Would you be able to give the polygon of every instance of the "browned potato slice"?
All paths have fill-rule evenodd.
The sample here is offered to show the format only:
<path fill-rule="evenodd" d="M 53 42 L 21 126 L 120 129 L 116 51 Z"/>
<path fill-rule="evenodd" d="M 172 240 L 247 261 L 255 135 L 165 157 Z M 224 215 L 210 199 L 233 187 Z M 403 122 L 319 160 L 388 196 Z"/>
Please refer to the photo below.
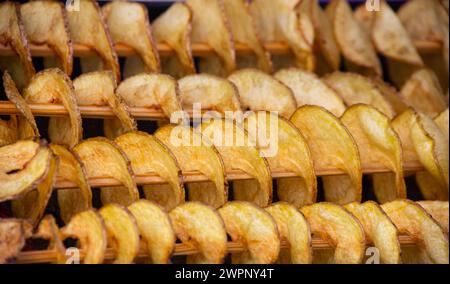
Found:
<path fill-rule="evenodd" d="M 226 203 L 222 208 L 221 207 L 218 211 L 225 224 L 226 231 L 233 241 L 241 243 L 245 247 L 245 252 L 236 253 L 232 254 L 232 263 L 239 264 L 269 264 L 273 263 L 277 260 L 280 250 L 280 238 L 275 220 L 264 210 L 248 202 L 236 201 Z"/>
<path fill-rule="evenodd" d="M 386 82 L 380 78 L 371 78 L 374 84 L 382 94 L 386 101 L 391 105 L 393 110 L 395 114 L 399 114 L 407 110 L 408 109 L 408 105 L 406 103 L 402 98 L 401 93 L 393 86 Z"/>
<path fill-rule="evenodd" d="M 255 139 L 257 148 L 267 160 L 272 171 L 282 169 L 282 170 L 295 173 L 298 177 L 296 178 L 283 178 L 277 179 L 277 194 L 279 199 L 294 205 L 297 208 L 314 203 L 317 196 L 317 184 L 312 157 L 307 144 L 304 138 L 298 129 L 288 121 L 282 118 L 268 112 L 257 112 L 247 117 L 244 122 L 244 126 L 250 137 Z"/>
<path fill-rule="evenodd" d="M 370 36 L 372 30 L 375 13 L 374 12 L 369 10 L 364 3 L 356 7 L 355 11 L 354 9 L 354 14 L 355 18 L 363 29 L 366 34 Z M 373 2 L 371 3 L 375 3 L 377 2 Z"/>
<path fill-rule="evenodd" d="M 69 238 L 76 238 L 79 242 L 80 248 L 84 250 L 85 254 L 83 262 L 85 264 L 99 264 L 103 263 L 105 253 L 107 246 L 107 237 L 105 224 L 100 214 L 93 210 L 88 210 L 75 215 L 66 226 L 61 229 L 61 237 L 64 239 Z"/>
<path fill-rule="evenodd" d="M 86 169 L 86 173 L 89 178 L 107 177 L 115 179 L 123 184 L 124 188 L 103 188 L 101 191 L 101 199 L 103 204 L 116 203 L 124 205 L 128 205 L 139 199 L 139 193 L 134 178 L 134 174 L 127 157 L 117 145 L 111 141 L 101 137 L 84 140 L 74 148 L 74 152 L 79 156 Z"/>
<path fill-rule="evenodd" d="M 161 68 L 160 67 L 159 56 L 157 48 L 152 35 L 147 9 L 143 4 L 124 1 L 114 1 L 103 6 L 102 11 L 105 17 L 105 21 L 108 26 L 111 36 L 115 44 L 123 44 L 133 48 L 137 52 L 144 64 L 145 72 L 159 72 Z"/>
<path fill-rule="evenodd" d="M 17 256 L 25 245 L 25 239 L 26 239 L 23 225 L 23 221 L 19 219 L 0 219 L 0 264 L 5 264 L 11 259 Z"/>
<path fill-rule="evenodd" d="M 165 185 L 150 185 L 144 186 L 144 192 L 147 198 L 155 202 L 167 210 L 171 210 L 180 204 L 184 203 L 185 195 L 180 168 L 174 156 L 168 148 L 153 136 L 143 132 L 130 132 L 116 138 L 115 141 L 124 152 L 130 160 L 132 169 L 135 174 L 140 175 L 155 173 L 165 180 L 169 184 Z"/>
<path fill-rule="evenodd" d="M 66 263 L 66 249 L 62 241 L 60 231 L 56 223 L 56 221 L 53 215 L 46 215 L 40 222 L 36 232 L 32 237 L 35 238 L 48 240 L 49 242 L 47 249 L 50 250 L 56 251 L 56 259 L 55 263 L 62 264 Z"/>
<path fill-rule="evenodd" d="M 402 257 L 403 263 L 432 263 L 449 264 L 449 253 L 448 238 L 444 231 L 432 217 L 419 205 L 409 200 L 398 200 L 390 203 L 383 204 L 382 208 L 396 226 L 400 233 L 404 233 L 409 235 L 417 241 L 417 247 L 413 250 L 403 251 Z"/>
<path fill-rule="evenodd" d="M 92 192 L 87 180 L 85 168 L 77 154 L 63 146 L 54 144 L 50 145 L 51 149 L 59 159 L 58 177 L 60 180 L 72 182 L 76 184 L 78 188 L 74 189 L 59 189 L 57 192 L 58 203 L 62 220 L 66 223 L 68 223 L 73 215 L 92 208 Z"/>
<path fill-rule="evenodd" d="M 334 250 L 333 254 L 326 261 L 331 263 L 340 264 L 358 264 L 362 262 L 364 255 L 366 240 L 363 228 L 358 220 L 341 206 L 329 203 L 317 203 L 312 205 L 304 207 L 301 210 L 308 222 L 314 236 L 318 236 L 327 241 L 333 246 Z M 314 257 L 313 258 L 314 263 L 324 260 Z"/>
<path fill-rule="evenodd" d="M 188 6 L 186 4 L 177 2 L 171 5 L 170 8 L 157 18 L 152 24 L 152 30 L 155 38 L 158 42 L 166 44 L 173 48 L 177 55 L 177 57 L 170 56 L 161 58 L 162 69 L 165 74 L 170 74 L 175 77 L 183 77 L 183 76 L 196 73 L 191 47 L 192 13 Z M 170 65 L 175 65 L 175 69 Z"/>
<path fill-rule="evenodd" d="M 244 44 L 250 48 L 254 54 L 252 55 L 245 55 L 237 56 L 237 64 L 239 69 L 258 66 L 257 67 L 261 70 L 267 73 L 272 73 L 272 64 L 270 54 L 265 49 L 256 30 L 255 23 L 249 9 L 249 3 L 244 0 L 227 0 L 222 3 L 224 3 L 225 13 L 229 20 L 231 32 L 232 32 L 235 42 L 240 44 Z"/>
<path fill-rule="evenodd" d="M 133 262 L 139 251 L 139 233 L 135 218 L 128 209 L 116 204 L 110 204 L 101 208 L 98 212 L 104 222 L 108 240 L 108 244 L 115 249 L 115 255 L 114 264 L 128 264 Z"/>
<path fill-rule="evenodd" d="M 236 70 L 234 42 L 227 17 L 224 8 L 223 0 L 187 0 L 186 3 L 193 12 L 192 27 L 192 32 L 191 37 L 192 43 L 201 43 L 209 45 L 215 52 L 217 56 L 210 56 L 201 60 L 200 66 L 200 70 L 217 75 L 223 74 L 225 76 Z"/>
<path fill-rule="evenodd" d="M 155 137 L 162 141 L 174 154 L 183 172 L 187 172 L 198 171 L 207 177 L 211 181 L 206 183 L 193 183 L 187 185 L 189 200 L 196 201 L 200 201 L 216 208 L 220 207 L 227 201 L 228 193 L 228 184 L 225 175 L 225 167 L 221 157 L 214 146 L 204 143 L 205 138 L 191 128 L 182 126 L 166 125 L 155 132 Z"/>
<path fill-rule="evenodd" d="M 218 213 L 208 206 L 195 202 L 188 202 L 172 210 L 169 214 L 176 236 L 182 242 L 191 246 L 201 251 L 195 255 L 188 255 L 187 262 L 193 264 L 221 264 L 226 254 L 227 244 L 227 236 L 225 230 L 224 224 Z"/>
<path fill-rule="evenodd" d="M 210 140 L 217 149 L 223 159 L 227 171 L 239 170 L 251 176 L 254 179 L 233 182 L 233 192 L 235 200 L 243 200 L 253 202 L 262 207 L 268 206 L 271 202 L 272 198 L 272 180 L 269 166 L 266 159 L 260 156 L 258 150 L 250 143 L 251 139 L 243 129 L 233 121 L 224 119 L 211 119 L 213 120 L 203 122 L 198 128 L 205 137 Z"/>
<path fill-rule="evenodd" d="M 36 104 L 61 104 L 65 107 L 69 114 L 68 118 L 64 117 L 58 118 L 50 118 L 49 125 L 49 133 L 51 141 L 55 143 L 65 144 L 71 147 L 73 147 L 82 140 L 83 133 L 81 116 L 79 110 L 72 83 L 69 77 L 64 73 L 58 69 L 47 69 L 36 74 L 31 80 L 30 84 L 24 89 L 23 94 L 27 103 Z"/>
<path fill-rule="evenodd" d="M 261 71 L 254 69 L 244 69 L 233 73 L 228 79 L 235 84 L 239 92 L 241 105 L 242 109 L 245 110 L 249 109 L 255 111 L 265 110 L 278 112 L 281 117 L 289 118 L 297 107 L 297 104 L 293 92 L 286 86 L 274 78 Z"/>
<path fill-rule="evenodd" d="M 46 45 L 55 51 L 59 62 L 59 66 L 66 74 L 71 75 L 73 66 L 73 57 L 72 42 L 70 37 L 68 21 L 66 11 L 63 4 L 61 3 L 49 1 L 33 1 L 21 5 L 21 12 L 26 34 L 30 43 L 41 45 Z"/>
<path fill-rule="evenodd" d="M 120 68 L 117 55 L 101 10 L 96 1 L 90 0 L 79 0 L 79 11 L 68 11 L 69 28 L 73 43 L 86 45 L 87 46 L 95 51 L 101 59 L 102 63 L 99 64 L 102 65 L 108 70 L 112 71 L 116 80 L 120 81 Z M 98 64 L 95 64 L 97 56 L 92 57 L 86 57 L 81 59 L 82 68 L 85 72 L 98 70 Z M 95 66 L 88 67 L 89 64 L 94 64 Z"/>
<path fill-rule="evenodd" d="M 31 57 L 26 35 L 22 20 L 22 16 L 20 12 L 20 5 L 17 3 L 7 1 L 7 2 L 0 3 L 0 44 L 2 45 L 11 47 L 17 56 L 11 57 L 0 57 L 0 70 L 8 70 L 11 74 L 14 80 L 20 89 L 24 87 L 35 73 L 35 71 Z"/>
<path fill-rule="evenodd" d="M 417 202 L 420 206 L 424 208 L 438 223 L 444 230 L 448 237 L 449 231 L 449 202 L 447 201 L 419 201 L 421 202 Z"/>
<path fill-rule="evenodd" d="M 413 74 L 401 89 L 401 96 L 404 102 L 418 112 L 421 112 L 431 117 L 435 117 L 445 110 L 447 108 L 447 104 L 445 101 L 444 94 L 436 75 L 431 70 L 425 69 L 421 69 Z"/>
<path fill-rule="evenodd" d="M 400 198 L 406 198 L 406 186 L 404 181 L 403 168 L 402 146 L 399 138 L 393 128 L 391 127 L 389 118 L 384 115 L 372 107 L 360 104 L 350 107 L 340 119 L 350 132 L 356 142 L 360 152 L 361 162 L 366 165 L 376 165 L 381 164 L 388 168 L 393 173 L 380 173 L 372 175 L 374 189 L 377 200 L 381 203 L 388 202 Z"/>
<path fill-rule="evenodd" d="M 313 253 L 311 243 L 311 234 L 309 225 L 301 212 L 291 205 L 284 203 L 276 203 L 265 209 L 274 219 L 277 225 L 281 240 L 287 241 L 289 245 L 289 249 L 282 249 L 281 248 L 277 263 L 308 264 L 312 263 L 312 255 Z"/>
<path fill-rule="evenodd" d="M 362 192 L 362 176 L 361 163 L 358 149 L 355 141 L 347 129 L 340 120 L 324 109 L 316 106 L 305 106 L 298 109 L 291 118 L 290 120 L 300 131 L 305 138 L 312 155 L 315 167 L 323 169 L 342 169 L 347 175 L 321 177 L 324 181 L 325 197 L 326 200 L 343 204 L 361 200 Z"/>
<path fill-rule="evenodd" d="M 318 76 L 313 73 L 299 69 L 290 68 L 278 71 L 274 76 L 277 79 L 290 88 L 294 94 L 298 107 L 305 105 L 315 105 L 323 107 L 334 114 L 335 116 L 340 117 L 344 112 L 346 108 L 343 101 L 334 90 L 333 90 L 320 80 Z"/>
<path fill-rule="evenodd" d="M 17 141 L 18 139 L 18 124 L 17 117 L 15 116 L 10 116 L 10 120 L 4 120 L 0 119 L 0 146 L 11 144 Z"/>
<path fill-rule="evenodd" d="M 214 110 L 223 114 L 226 111 L 240 111 L 241 109 L 238 90 L 230 81 L 212 75 L 202 74 L 194 75 L 187 76 L 178 81 L 180 92 L 180 98 L 182 102 L 184 110 L 192 110 L 195 103 L 199 103 L 202 109 L 209 110 Z"/>
<path fill-rule="evenodd" d="M 139 200 L 128 207 L 136 220 L 140 235 L 142 239 L 141 244 L 144 244 L 148 252 L 150 263 L 157 264 L 165 264 L 170 263 L 170 258 L 174 250 L 176 238 L 168 214 L 159 206 L 147 200 Z"/>
<path fill-rule="evenodd" d="M 373 243 L 375 247 L 379 250 L 381 263 L 386 264 L 397 264 L 401 263 L 401 250 L 398 238 L 398 232 L 395 226 L 377 203 L 369 201 L 362 204 L 356 203 L 351 203 L 344 206 L 349 211 L 361 222 L 368 242 Z"/>
<path fill-rule="evenodd" d="M 351 106 L 355 104 L 366 104 L 371 105 L 391 119 L 395 114 L 393 109 L 388 100 L 384 97 L 382 93 L 373 82 L 372 80 L 367 77 L 362 76 L 358 74 L 352 73 L 335 72 L 335 73 L 328 75 L 323 79 L 326 84 L 336 91 L 348 106 Z"/>

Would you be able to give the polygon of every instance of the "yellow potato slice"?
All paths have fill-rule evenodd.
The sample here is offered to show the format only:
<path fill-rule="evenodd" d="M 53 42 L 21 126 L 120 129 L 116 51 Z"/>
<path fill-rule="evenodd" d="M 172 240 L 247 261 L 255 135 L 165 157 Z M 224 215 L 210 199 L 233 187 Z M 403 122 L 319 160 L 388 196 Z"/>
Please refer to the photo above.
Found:
<path fill-rule="evenodd" d="M 17 136 L 18 130 L 18 121 L 16 116 L 10 116 L 10 120 L 4 120 L 0 119 L 0 146 L 11 144 L 17 141 L 18 135 Z"/>
<path fill-rule="evenodd" d="M 59 228 L 53 215 L 46 215 L 40 222 L 35 234 L 31 237 L 35 238 L 42 239 L 50 241 L 46 249 L 56 251 L 56 259 L 54 263 L 59 264 L 66 264 L 66 249 L 62 240 Z"/>
<path fill-rule="evenodd" d="M 416 202 L 427 211 L 438 223 L 444 230 L 448 237 L 449 231 L 449 202 L 447 201 L 418 201 L 420 202 Z"/>
<path fill-rule="evenodd" d="M 389 82 L 384 81 L 380 78 L 371 78 L 373 83 L 378 89 L 381 93 L 387 102 L 391 105 L 393 110 L 395 114 L 399 114 L 407 110 L 408 109 L 408 105 L 407 104 L 403 99 L 400 92 L 393 86 L 388 83 Z"/>
<path fill-rule="evenodd" d="M 439 115 L 439 116 L 434 119 L 435 122 L 448 140 L 449 140 L 449 110 L 447 107 L 447 110 L 446 110 Z"/>

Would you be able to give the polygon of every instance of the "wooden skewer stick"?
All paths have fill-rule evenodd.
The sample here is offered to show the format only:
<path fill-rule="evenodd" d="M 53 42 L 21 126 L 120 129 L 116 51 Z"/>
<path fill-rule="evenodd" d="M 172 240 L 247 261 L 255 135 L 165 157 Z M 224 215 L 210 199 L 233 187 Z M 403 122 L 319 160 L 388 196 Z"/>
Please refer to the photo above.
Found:
<path fill-rule="evenodd" d="M 57 260 L 57 256 L 56 251 L 52 250 L 44 250 L 40 251 L 25 251 L 20 253 L 15 262 L 21 264 L 34 263 L 51 263 Z M 183 244 L 176 244 L 175 249 L 174 256 L 198 254 L 199 250 L 189 245 Z M 311 243 L 314 250 L 330 249 L 331 247 L 327 241 L 317 238 L 313 238 Z M 227 253 L 235 253 L 244 251 L 244 247 L 240 243 L 234 242 L 228 242 L 227 247 Z M 401 246 L 412 246 L 417 245 L 411 237 L 404 235 L 400 235 L 399 239 Z M 107 249 L 105 256 L 106 261 L 115 259 L 115 251 L 112 249 Z M 147 250 L 141 249 L 137 257 L 140 258 L 144 258 L 148 256 Z M 285 242 L 281 242 L 281 248 L 287 248 L 290 246 Z M 80 258 L 83 259 L 85 254 L 84 254 L 83 250 L 80 250 Z"/>

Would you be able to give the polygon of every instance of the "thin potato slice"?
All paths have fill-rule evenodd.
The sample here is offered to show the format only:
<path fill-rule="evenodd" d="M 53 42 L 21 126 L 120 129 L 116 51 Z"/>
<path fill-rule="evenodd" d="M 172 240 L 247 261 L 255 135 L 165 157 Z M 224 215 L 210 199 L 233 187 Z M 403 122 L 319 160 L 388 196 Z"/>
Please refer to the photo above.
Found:
<path fill-rule="evenodd" d="M 58 178 L 61 180 L 72 182 L 77 185 L 77 189 L 59 189 L 57 192 L 57 196 L 60 213 L 62 219 L 65 223 L 69 222 L 73 215 L 92 208 L 92 192 L 87 180 L 86 173 L 84 166 L 81 162 L 79 157 L 74 152 L 63 146 L 54 144 L 50 144 L 50 148 L 59 159 Z"/>
<path fill-rule="evenodd" d="M 16 116 L 10 116 L 10 119 L 6 121 L 1 119 L 0 120 L 0 146 L 2 146 L 14 143 L 18 140 L 17 134 L 18 130 L 18 121 Z"/>
<path fill-rule="evenodd" d="M 298 69 L 291 68 L 278 71 L 274 76 L 277 79 L 287 86 L 293 91 L 298 107 L 305 105 L 315 105 L 323 107 L 339 118 L 344 112 L 346 108 L 342 99 L 338 96 L 336 92 L 330 88 L 323 82 L 322 82 L 318 76 L 310 72 Z"/>
<path fill-rule="evenodd" d="M 79 242 L 80 248 L 84 250 L 85 254 L 83 261 L 84 264 L 99 264 L 103 263 L 104 258 L 107 245 L 107 237 L 105 224 L 100 214 L 93 210 L 88 210 L 75 215 L 66 226 L 60 230 L 62 239 L 71 238 L 76 238 Z"/>
<path fill-rule="evenodd" d="M 327 8 L 327 12 L 333 25 L 334 35 L 339 48 L 345 59 L 348 66 L 346 67 L 363 74 L 381 76 L 382 72 L 381 64 L 378 58 L 374 47 L 370 39 L 369 35 L 366 34 L 354 16 L 350 5 L 344 0 L 334 0 Z"/>
<path fill-rule="evenodd" d="M 142 3 L 134 3 L 126 1 L 114 1 L 103 6 L 102 11 L 105 17 L 105 21 L 108 26 L 111 36 L 115 44 L 123 44 L 133 48 L 139 55 L 144 64 L 146 72 L 160 72 L 160 64 L 158 51 L 152 35 L 147 9 Z"/>
<path fill-rule="evenodd" d="M 175 156 L 183 172 L 187 172 L 198 171 L 207 177 L 211 181 L 207 183 L 193 183 L 187 185 L 189 201 L 200 201 L 215 208 L 222 206 L 227 201 L 228 193 L 228 184 L 225 175 L 225 167 L 221 157 L 214 146 L 203 143 L 203 137 L 191 128 L 183 126 L 167 125 L 158 129 L 155 133 L 155 137 L 162 141 L 172 152 Z"/>
<path fill-rule="evenodd" d="M 56 251 L 56 259 L 55 264 L 64 264 L 66 261 L 66 249 L 62 241 L 60 231 L 56 223 L 55 218 L 51 215 L 46 215 L 40 222 L 36 232 L 32 237 L 34 238 L 43 239 L 50 241 L 46 249 Z"/>
<path fill-rule="evenodd" d="M 281 240 L 286 240 L 289 245 L 289 249 L 281 249 L 277 263 L 308 264 L 312 263 L 312 255 L 313 253 L 311 243 L 311 234 L 309 225 L 301 212 L 291 205 L 284 203 L 276 203 L 265 209 L 274 219 L 277 225 Z"/>
<path fill-rule="evenodd" d="M 11 259 L 17 256 L 24 246 L 25 244 L 25 236 L 23 224 L 22 225 L 23 221 L 19 219 L 0 219 L 0 264 L 5 264 Z"/>
<path fill-rule="evenodd" d="M 414 73 L 401 89 L 401 97 L 406 104 L 418 112 L 423 113 L 431 117 L 435 117 L 445 110 L 447 108 L 447 104 L 445 101 L 444 94 L 436 75 L 431 70 L 425 69 L 421 69 Z"/>
<path fill-rule="evenodd" d="M 155 39 L 160 43 L 164 43 L 170 46 L 176 52 L 177 57 L 170 56 L 161 58 L 162 69 L 165 74 L 170 74 L 175 77 L 183 77 L 183 76 L 196 73 L 191 47 L 192 16 L 192 12 L 186 4 L 177 2 L 171 5 L 170 8 L 157 18 L 152 24 L 152 29 Z M 170 68 L 172 64 L 180 68 Z"/>
<path fill-rule="evenodd" d="M 174 250 L 176 238 L 168 214 L 159 206 L 147 200 L 139 200 L 128 207 L 136 220 L 140 235 L 145 246 L 148 252 L 150 263 L 157 264 L 166 264 L 170 263 L 170 257 Z"/>
<path fill-rule="evenodd" d="M 33 1 L 21 5 L 21 12 L 25 30 L 29 41 L 31 43 L 39 45 L 46 45 L 55 51 L 58 57 L 59 65 L 62 70 L 68 75 L 71 76 L 73 65 L 73 56 L 72 43 L 69 30 L 69 26 L 66 11 L 62 3 L 50 1 Z"/>
<path fill-rule="evenodd" d="M 399 114 L 407 110 L 408 109 L 408 105 L 406 103 L 402 98 L 401 94 L 396 88 L 380 78 L 371 78 L 374 84 L 382 94 L 386 101 L 391 105 L 393 110 L 395 114 Z"/>
<path fill-rule="evenodd" d="M 374 189 L 377 200 L 381 203 L 392 201 L 399 198 L 406 198 L 406 186 L 404 181 L 402 148 L 401 141 L 392 127 L 391 127 L 389 118 L 384 115 L 372 107 L 365 105 L 354 105 L 347 110 L 341 118 L 341 120 L 356 141 L 359 150 L 362 164 L 373 165 L 381 164 L 388 168 L 393 173 L 381 173 L 372 175 Z"/>
<path fill-rule="evenodd" d="M 174 156 L 168 148 L 153 136 L 143 132 L 130 132 L 116 138 L 115 141 L 124 152 L 130 160 L 133 171 L 136 175 L 142 175 L 151 173 L 155 173 L 166 181 L 169 185 L 150 185 L 144 186 L 144 192 L 147 198 L 155 202 L 167 210 L 171 210 L 180 204 L 184 203 L 185 197 L 184 187 L 182 181 L 181 170 Z"/>
<path fill-rule="evenodd" d="M 193 12 L 192 27 L 192 32 L 191 37 L 192 43 L 201 43 L 209 45 L 215 52 L 217 56 L 204 58 L 200 64 L 200 69 L 216 75 L 218 75 L 224 71 L 225 76 L 236 70 L 234 42 L 233 36 L 230 30 L 229 23 L 225 13 L 223 0 L 187 0 L 186 3 Z"/>
<path fill-rule="evenodd" d="M 224 225 L 218 213 L 208 206 L 195 202 L 189 202 L 172 210 L 169 214 L 176 236 L 182 243 L 187 244 L 201 251 L 195 255 L 188 255 L 187 262 L 191 264 L 221 264 L 226 254 L 227 244 L 227 237 Z"/>
<path fill-rule="evenodd" d="M 108 243 L 115 249 L 116 253 L 113 264 L 128 264 L 133 262 L 139 251 L 139 233 L 136 221 L 133 215 L 126 208 L 116 204 L 110 204 L 101 208 L 98 212 L 104 222 L 108 240 Z"/>
<path fill-rule="evenodd" d="M 312 234 L 326 240 L 334 247 L 334 254 L 329 261 L 336 264 L 358 264 L 362 262 L 365 250 L 366 240 L 363 228 L 358 220 L 341 206 L 329 203 L 317 203 L 300 209 L 306 218 L 310 226 Z M 314 263 L 318 260 L 313 258 Z"/>
<path fill-rule="evenodd" d="M 444 230 L 448 237 L 449 231 L 449 202 L 447 201 L 419 201 L 418 204 L 422 207 L 433 217 Z"/>
<path fill-rule="evenodd" d="M 266 159 L 260 156 L 258 150 L 252 144 L 249 136 L 241 127 L 231 120 L 221 119 L 211 119 L 213 120 L 203 122 L 198 128 L 205 137 L 210 140 L 217 149 L 223 159 L 227 171 L 238 170 L 242 171 L 251 176 L 252 180 L 234 181 L 233 186 L 234 199 L 254 202 L 259 206 L 264 207 L 268 206 L 272 200 L 272 181 L 270 169 Z"/>
<path fill-rule="evenodd" d="M 20 4 L 7 1 L 7 2 L 0 3 L 0 44 L 2 45 L 11 47 L 17 56 L 0 58 L 0 69 L 9 71 L 20 90 L 26 85 L 35 73 L 35 69 L 33 65 L 26 35 L 22 20 L 22 16 L 20 12 Z"/>
<path fill-rule="evenodd" d="M 362 204 L 356 203 L 351 203 L 344 206 L 349 211 L 361 222 L 368 242 L 372 243 L 379 250 L 381 263 L 386 264 L 397 264 L 401 263 L 401 249 L 398 237 L 398 232 L 395 226 L 377 203 L 369 201 Z"/>
<path fill-rule="evenodd" d="M 418 251 L 402 255 L 404 263 L 432 263 L 449 264 L 449 251 L 448 238 L 444 231 L 432 217 L 419 205 L 409 200 L 398 200 L 390 203 L 383 204 L 382 208 L 396 226 L 400 233 L 406 233 L 416 240 L 418 248 Z"/>
<path fill-rule="evenodd" d="M 180 92 L 180 98 L 182 102 L 184 110 L 192 110 L 195 104 L 199 103 L 202 109 L 218 111 L 223 114 L 227 111 L 240 111 L 241 109 L 238 90 L 230 81 L 212 75 L 202 74 L 194 75 L 187 76 L 178 81 Z"/>
<path fill-rule="evenodd" d="M 273 263 L 277 260 L 280 250 L 280 237 L 278 232 L 277 225 L 273 218 L 264 210 L 251 203 L 240 201 L 227 202 L 228 203 L 218 210 L 219 213 L 225 224 L 226 231 L 233 241 L 241 243 L 245 248 L 244 252 L 232 254 L 232 263 L 239 264 L 269 264 Z"/>
<path fill-rule="evenodd" d="M 288 118 L 295 112 L 297 105 L 293 92 L 286 86 L 274 78 L 261 71 L 254 69 L 244 69 L 233 73 L 228 78 L 231 82 L 235 84 L 239 92 L 241 105 L 242 109 L 245 110 L 249 109 L 255 111 L 265 110 L 266 111 L 274 111 L 279 112 L 279 115 Z"/>
<path fill-rule="evenodd" d="M 90 178 L 107 177 L 115 179 L 123 184 L 124 188 L 103 188 L 101 191 L 101 199 L 103 204 L 116 203 L 123 205 L 128 205 L 139 199 L 139 193 L 134 179 L 134 175 L 128 159 L 121 149 L 113 142 L 104 138 L 98 138 L 86 139 L 74 148 L 74 152 L 78 155 L 85 166 L 87 176 Z"/>
<path fill-rule="evenodd" d="M 439 116 L 434 119 L 435 122 L 448 140 L 449 140 L 449 110 L 447 107 L 447 110 L 446 110 L 439 115 Z"/>
<path fill-rule="evenodd" d="M 55 143 L 65 144 L 72 147 L 81 141 L 83 133 L 81 117 L 74 91 L 72 83 L 69 77 L 59 69 L 47 69 L 36 74 L 31 80 L 29 85 L 23 91 L 24 98 L 28 103 L 43 104 L 62 104 L 69 113 L 69 117 L 54 118 L 50 118 L 49 125 L 49 133 L 51 141 Z"/>
<path fill-rule="evenodd" d="M 307 144 L 304 138 L 298 129 L 288 121 L 273 114 L 266 112 L 258 112 L 247 117 L 244 122 L 244 126 L 250 137 L 252 137 L 256 140 L 257 148 L 267 160 L 272 171 L 279 169 L 286 171 L 295 173 L 299 178 L 283 178 L 277 179 L 277 192 L 278 198 L 282 201 L 288 202 L 298 208 L 315 202 L 317 197 L 317 184 L 311 154 Z"/>
<path fill-rule="evenodd" d="M 346 127 L 342 124 L 340 120 L 324 109 L 316 106 L 305 106 L 298 109 L 291 118 L 290 120 L 300 131 L 305 138 L 312 155 L 315 167 L 325 169 L 342 169 L 347 175 L 321 177 L 324 181 L 325 199 L 328 201 L 344 204 L 351 202 L 360 201 L 362 196 L 362 174 L 360 156 L 356 143 Z"/>
<path fill-rule="evenodd" d="M 395 114 L 393 109 L 388 100 L 383 95 L 373 82 L 371 79 L 354 73 L 335 72 L 335 73 L 328 75 L 323 79 L 326 84 L 336 91 L 348 106 L 351 106 L 357 104 L 367 104 L 372 106 L 387 116 L 392 119 Z"/>
<path fill-rule="evenodd" d="M 101 59 L 105 69 L 112 71 L 116 80 L 120 81 L 120 68 L 117 55 L 101 10 L 97 2 L 92 0 L 79 0 L 79 11 L 69 11 L 68 16 L 69 28 L 73 43 L 85 45 L 96 51 L 96 52 Z M 81 64 L 83 68 L 93 60 L 96 61 L 96 57 L 87 57 L 81 59 Z M 93 68 L 98 70 L 98 65 Z"/>
<path fill-rule="evenodd" d="M 375 13 L 367 8 L 365 4 L 361 4 L 355 8 L 354 13 L 355 18 L 364 30 L 364 31 L 367 35 L 371 35 Z"/>

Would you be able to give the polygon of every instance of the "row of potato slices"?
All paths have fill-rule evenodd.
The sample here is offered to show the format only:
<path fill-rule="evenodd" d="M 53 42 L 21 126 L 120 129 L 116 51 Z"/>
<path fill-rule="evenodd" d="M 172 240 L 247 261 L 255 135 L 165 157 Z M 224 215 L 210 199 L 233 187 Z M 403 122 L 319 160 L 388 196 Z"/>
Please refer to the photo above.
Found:
<path fill-rule="evenodd" d="M 317 69 L 320 73 L 338 70 L 341 64 L 341 53 L 348 69 L 359 73 L 382 76 L 382 69 L 377 52 L 388 59 L 391 78 L 399 87 L 418 68 L 430 66 L 446 78 L 448 73 L 448 8 L 439 0 L 428 1 L 420 0 L 408 1 L 397 14 L 382 0 L 380 12 L 370 13 L 363 3 L 354 13 L 346 0 L 333 0 L 323 11 L 317 0 L 254 0 L 249 3 L 244 0 L 189 0 L 185 3 L 175 3 L 150 25 L 147 9 L 142 4 L 122 1 L 106 4 L 101 9 L 95 1 L 81 0 L 79 11 L 66 11 L 61 3 L 48 1 L 33 1 L 17 6 L 7 1 L 0 6 L 5 24 L 0 26 L 0 44 L 11 45 L 21 60 L 5 59 L 4 65 L 14 72 L 14 78 L 22 88 L 34 73 L 27 41 L 38 45 L 46 44 L 55 51 L 59 60 L 48 57 L 45 61 L 46 66 L 60 66 L 69 76 L 72 71 L 72 42 L 85 45 L 93 49 L 99 55 L 80 58 L 84 72 L 105 68 L 113 71 L 116 79 L 120 81 L 120 69 L 114 44 L 124 44 L 134 49 L 138 55 L 126 59 L 124 78 L 143 71 L 152 72 L 163 72 L 179 77 L 196 72 L 190 43 L 205 43 L 215 51 L 215 55 L 201 58 L 199 68 L 203 72 L 226 76 L 237 68 L 256 67 L 267 73 L 288 66 L 300 67 L 310 71 Z M 442 54 L 423 55 L 423 60 L 411 40 L 432 42 L 444 46 Z M 292 51 L 293 55 L 270 55 L 261 42 L 281 42 L 287 44 Z M 160 59 L 155 42 L 165 43 L 175 50 L 177 56 Z M 235 42 L 245 44 L 254 52 L 250 55 L 235 55 Z M 25 75 L 20 75 L 20 65 L 25 66 Z"/>
<path fill-rule="evenodd" d="M 228 202 L 217 210 L 197 202 L 188 202 L 173 209 L 167 214 L 165 210 L 148 200 L 140 200 L 126 207 L 116 204 L 109 204 L 97 211 L 89 210 L 81 212 L 74 216 L 66 226 L 59 229 L 52 215 L 48 215 L 42 220 L 35 234 L 31 234 L 29 227 L 24 226 L 22 221 L 11 219 L 0 220 L 0 237 L 8 235 L 9 250 L 0 250 L 0 263 L 16 256 L 22 248 L 25 237 L 41 238 L 49 240 L 48 249 L 56 252 L 55 263 L 66 263 L 65 247 L 62 241 L 67 238 L 76 238 L 84 256 L 83 260 L 84 264 L 97 264 L 106 261 L 105 255 L 107 247 L 114 249 L 113 258 L 107 260 L 116 263 L 133 263 L 138 255 L 145 255 L 147 262 L 157 264 L 170 263 L 170 258 L 174 251 L 177 239 L 197 252 L 187 256 L 187 263 L 208 264 L 217 264 L 222 262 L 227 254 L 227 235 L 234 241 L 243 246 L 242 251 L 231 253 L 231 263 L 246 264 L 292 263 L 296 264 L 325 263 L 358 264 L 364 261 L 366 247 L 371 246 L 378 248 L 380 261 L 387 264 L 410 263 L 449 263 L 448 246 L 448 202 L 436 201 L 413 202 L 408 200 L 398 200 L 381 205 L 371 201 L 362 204 L 354 202 L 343 206 L 330 203 L 318 203 L 303 207 L 299 210 L 288 203 L 276 203 L 263 209 L 249 202 L 239 201 Z M 311 242 L 313 236 L 328 241 L 331 246 L 327 249 L 313 250 Z M 417 244 L 414 246 L 400 246 L 398 233 L 410 235 Z M 1 229 L 14 227 L 14 223 L 18 229 L 5 231 Z"/>

